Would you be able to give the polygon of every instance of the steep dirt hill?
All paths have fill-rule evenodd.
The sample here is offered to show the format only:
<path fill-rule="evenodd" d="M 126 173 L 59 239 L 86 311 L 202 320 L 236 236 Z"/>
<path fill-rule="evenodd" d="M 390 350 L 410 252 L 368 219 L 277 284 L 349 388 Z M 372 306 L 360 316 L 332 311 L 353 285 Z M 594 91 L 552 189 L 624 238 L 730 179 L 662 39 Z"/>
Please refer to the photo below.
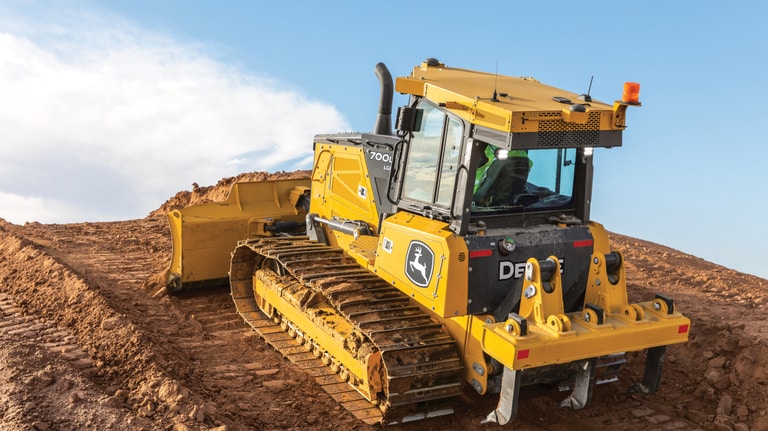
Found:
<path fill-rule="evenodd" d="M 211 187 L 194 187 L 193 192 L 180 192 L 145 219 L 106 223 L 12 225 L 0 219 L 0 429 L 7 430 L 278 430 L 374 429 L 355 418 L 327 395 L 310 376 L 287 361 L 251 332 L 235 312 L 226 288 L 169 297 L 163 290 L 161 274 L 170 256 L 170 237 L 162 214 L 170 208 L 223 198 L 236 178 L 228 178 Z M 766 311 L 768 281 L 732 271 L 678 251 L 633 238 L 613 234 L 613 247 L 625 253 L 631 301 L 649 300 L 656 291 L 675 298 L 677 305 L 692 321 L 691 342 L 669 348 L 661 391 L 649 397 L 627 391 L 642 374 L 643 358 L 631 353 L 617 383 L 597 387 L 592 403 L 581 412 L 556 408 L 564 394 L 553 391 L 526 392 L 516 421 L 508 430 L 768 430 L 768 327 Z M 496 405 L 494 397 L 478 397 L 467 388 L 453 415 L 390 429 L 496 430 L 503 427 L 478 424 Z M 236 179 L 263 179 L 271 176 L 256 172 Z M 308 172 L 272 174 L 277 177 L 308 176 Z"/>

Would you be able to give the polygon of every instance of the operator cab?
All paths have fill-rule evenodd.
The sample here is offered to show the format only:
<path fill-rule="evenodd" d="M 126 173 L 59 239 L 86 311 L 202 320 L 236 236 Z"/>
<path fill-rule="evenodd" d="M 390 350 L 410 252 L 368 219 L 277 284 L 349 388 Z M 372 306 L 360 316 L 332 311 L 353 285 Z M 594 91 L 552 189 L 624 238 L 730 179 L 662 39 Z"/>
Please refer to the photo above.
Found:
<path fill-rule="evenodd" d="M 418 99 L 410 106 L 399 110 L 398 126 L 405 139 L 397 156 L 400 175 L 395 179 L 397 203 L 399 209 L 450 222 L 452 231 L 463 235 L 482 228 L 496 225 L 508 227 L 550 223 L 552 218 L 576 217 L 577 198 L 584 195 L 584 187 L 577 188 L 577 179 L 591 161 L 591 153 L 577 148 L 517 149 L 510 150 L 477 137 L 483 133 L 479 127 L 466 121 L 427 99 Z"/>
<path fill-rule="evenodd" d="M 399 109 L 396 123 L 400 140 L 395 149 L 395 161 L 389 196 L 397 209 L 449 222 L 451 231 L 459 235 L 469 235 L 495 228 L 518 228 L 549 224 L 584 225 L 589 222 L 589 207 L 592 183 L 592 149 L 621 146 L 627 106 L 639 106 L 637 94 L 627 90 L 622 100 L 610 105 L 593 99 L 587 94 L 580 95 L 549 86 L 529 77 L 512 77 L 448 67 L 434 59 L 427 59 L 408 76 L 396 78 L 396 91 L 410 95 L 410 105 Z"/>

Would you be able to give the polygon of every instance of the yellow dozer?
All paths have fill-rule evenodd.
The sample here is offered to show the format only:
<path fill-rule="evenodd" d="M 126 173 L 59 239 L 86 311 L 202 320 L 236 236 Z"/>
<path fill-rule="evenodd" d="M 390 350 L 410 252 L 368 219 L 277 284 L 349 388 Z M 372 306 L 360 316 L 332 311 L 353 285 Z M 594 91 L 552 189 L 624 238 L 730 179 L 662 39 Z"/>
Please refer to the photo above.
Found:
<path fill-rule="evenodd" d="M 561 404 L 578 410 L 588 404 L 595 384 L 616 380 L 626 352 L 647 350 L 645 375 L 633 388 L 648 394 L 659 389 L 665 346 L 687 341 L 691 322 L 661 293 L 641 303 L 628 303 L 623 256 L 610 248 L 606 229 L 590 219 L 594 148 L 621 147 L 627 107 L 639 105 L 637 84 L 627 83 L 621 100 L 608 104 L 542 84 L 531 78 L 515 78 L 448 67 L 430 58 L 394 83 L 382 63 L 375 68 L 383 91 L 374 133 L 316 135 L 311 179 L 234 184 L 228 200 L 174 211 L 168 215 L 173 236 L 173 254 L 167 286 L 171 292 L 228 279 L 238 313 L 273 346 L 305 368 L 323 367 L 330 381 L 342 383 L 355 395 L 339 401 L 366 423 L 398 423 L 451 413 L 451 400 L 468 388 L 482 394 L 499 394 L 498 405 L 485 420 L 505 424 L 515 417 L 521 387 L 534 384 L 558 384 L 571 392 Z M 398 109 L 393 133 L 391 111 L 393 90 L 410 95 L 410 104 Z"/>

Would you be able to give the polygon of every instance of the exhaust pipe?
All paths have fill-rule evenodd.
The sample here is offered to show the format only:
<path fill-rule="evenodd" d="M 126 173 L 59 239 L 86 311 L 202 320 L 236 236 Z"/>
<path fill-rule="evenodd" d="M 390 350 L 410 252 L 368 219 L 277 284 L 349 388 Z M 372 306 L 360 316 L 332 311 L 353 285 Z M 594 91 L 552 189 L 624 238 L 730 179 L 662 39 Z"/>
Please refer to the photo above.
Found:
<path fill-rule="evenodd" d="M 375 72 L 380 82 L 381 88 L 380 99 L 377 118 L 374 128 L 374 133 L 382 135 L 393 135 L 392 128 L 392 107 L 394 91 L 394 87 L 392 77 L 385 64 L 380 62 L 375 66 Z"/>

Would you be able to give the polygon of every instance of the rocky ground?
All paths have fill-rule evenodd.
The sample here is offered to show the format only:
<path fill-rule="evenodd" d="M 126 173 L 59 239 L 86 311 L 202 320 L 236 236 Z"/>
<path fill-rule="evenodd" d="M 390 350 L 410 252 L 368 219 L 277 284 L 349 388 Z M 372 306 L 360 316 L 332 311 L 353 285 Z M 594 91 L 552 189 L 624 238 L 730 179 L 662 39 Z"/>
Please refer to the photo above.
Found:
<path fill-rule="evenodd" d="M 234 179 L 227 179 L 212 187 L 194 187 L 192 192 L 180 192 L 146 219 L 105 223 L 51 224 L 28 223 L 22 226 L 0 221 L 0 430 L 321 430 L 332 429 L 373 430 L 338 405 L 310 376 L 280 356 L 255 335 L 236 314 L 226 288 L 169 297 L 162 289 L 162 274 L 170 256 L 170 238 L 163 214 L 169 208 L 223 198 Z M 631 301 L 649 300 L 658 291 L 676 299 L 677 306 L 692 320 L 690 343 L 669 347 L 661 391 L 649 397 L 627 391 L 643 373 L 643 356 L 631 353 L 617 383 L 597 386 L 592 403 L 581 412 L 556 407 L 565 395 L 556 391 L 525 391 L 516 421 L 507 430 L 768 430 L 768 290 L 768 281 L 733 271 L 678 251 L 633 238 L 613 234 L 613 247 L 625 253 Z M 494 430 L 503 427 L 479 424 L 498 400 L 475 395 L 467 388 L 453 416 L 396 426 L 389 429 Z M 267 174 L 249 174 L 236 179 L 265 179 Z"/>

